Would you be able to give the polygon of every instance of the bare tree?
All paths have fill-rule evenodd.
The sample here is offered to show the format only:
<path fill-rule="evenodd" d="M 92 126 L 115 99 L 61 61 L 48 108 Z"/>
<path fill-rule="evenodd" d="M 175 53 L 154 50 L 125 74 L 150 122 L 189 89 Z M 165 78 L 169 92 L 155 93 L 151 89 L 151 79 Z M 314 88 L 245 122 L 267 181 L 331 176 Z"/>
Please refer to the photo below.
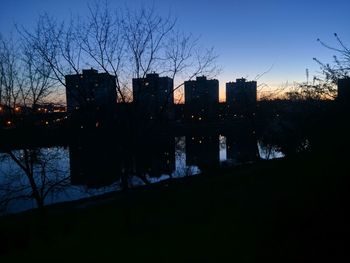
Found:
<path fill-rule="evenodd" d="M 321 66 L 322 72 L 324 75 L 325 79 L 330 81 L 334 83 L 340 78 L 348 77 L 350 73 L 350 49 L 346 46 L 338 35 L 334 33 L 338 46 L 334 47 L 327 44 L 319 39 L 318 40 L 321 44 L 323 46 L 337 53 L 333 57 L 333 64 L 323 63 L 316 58 L 313 59 Z"/>
<path fill-rule="evenodd" d="M 14 44 L 12 40 L 6 40 L 2 38 L 0 40 L 0 60 L 1 88 L 1 103 L 5 105 L 9 108 L 15 108 L 16 104 L 18 101 L 23 84 L 23 80 L 20 75 L 21 67 L 18 55 L 18 47 Z"/>
<path fill-rule="evenodd" d="M 101 70 L 112 75 L 116 76 L 116 90 L 121 102 L 127 102 L 130 97 L 130 90 L 128 90 L 124 76 L 125 72 L 126 59 L 125 54 L 126 42 L 122 30 L 123 30 L 120 17 L 118 13 L 112 13 L 107 5 L 103 6 L 99 3 L 95 2 L 92 6 L 89 6 L 89 16 L 86 20 L 78 24 L 76 30 L 78 38 L 78 43 L 85 55 L 93 61 L 91 62 Z"/>
<path fill-rule="evenodd" d="M 0 203 L 3 207 L 15 200 L 21 199 L 30 200 L 34 200 L 37 206 L 42 213 L 44 211 L 45 201 L 49 195 L 59 192 L 64 191 L 69 184 L 70 180 L 68 173 L 60 164 L 62 160 L 62 154 L 58 148 L 54 148 L 50 149 L 25 149 L 13 151 L 8 151 L 0 156 L 3 163 L 6 159 L 12 162 L 15 165 L 10 167 L 11 174 L 2 174 L 2 181 L 0 191 Z M 7 176 L 7 180 L 3 179 Z"/>
<path fill-rule="evenodd" d="M 131 69 L 132 69 L 133 77 L 140 78 L 145 77 L 147 73 L 154 71 L 158 71 L 161 64 L 163 53 L 164 43 L 176 24 L 176 20 L 171 18 L 170 16 L 164 18 L 160 15 L 156 14 L 154 8 L 147 9 L 142 7 L 140 10 L 134 11 L 127 9 L 122 18 L 122 23 L 123 33 L 127 44 L 129 57 L 132 62 Z"/>
<path fill-rule="evenodd" d="M 335 99 L 337 96 L 337 81 L 342 78 L 349 77 L 350 71 L 350 49 L 346 46 L 338 35 L 334 32 L 334 36 L 337 42 L 337 46 L 335 47 L 328 44 L 317 38 L 317 40 L 320 44 L 326 48 L 335 52 L 335 54 L 333 57 L 333 63 L 325 63 L 316 58 L 312 58 L 319 64 L 321 70 L 321 74 L 314 76 L 312 82 L 309 82 L 308 71 L 307 72 L 307 81 L 299 84 L 296 90 L 293 91 L 293 96 L 298 93 L 300 99 L 312 99 L 316 100 L 323 99 Z"/>
<path fill-rule="evenodd" d="M 52 72 L 52 76 L 50 77 L 57 81 L 63 86 L 65 86 L 65 75 L 72 73 L 79 73 L 80 68 L 81 50 L 79 45 L 77 44 L 74 25 L 75 21 L 71 19 L 68 24 L 61 22 L 60 23 L 53 18 L 46 14 L 40 16 L 34 30 L 30 31 L 24 28 L 19 28 L 20 35 L 27 48 L 30 47 L 32 54 L 32 59 L 37 63 L 43 62 L 49 66 Z"/>
<path fill-rule="evenodd" d="M 28 108 L 35 109 L 39 103 L 43 103 L 50 98 L 57 89 L 56 81 L 52 77 L 52 69 L 44 59 L 36 53 L 35 49 L 28 43 L 20 44 L 15 44 L 13 39 L 2 39 L 0 41 L 0 96 L 0 102 L 7 106 L 7 112 L 11 114 L 16 113 L 17 106 L 24 106 Z"/>
<path fill-rule="evenodd" d="M 52 70 L 45 60 L 40 57 L 36 57 L 35 50 L 31 46 L 23 47 L 22 64 L 23 62 L 23 72 L 24 84 L 21 90 L 22 104 L 30 107 L 34 110 L 36 109 L 38 104 L 42 103 L 52 95 L 56 90 L 56 81 L 52 79 Z"/>
<path fill-rule="evenodd" d="M 116 76 L 116 89 L 119 101 L 126 102 L 131 101 L 131 78 L 143 78 L 149 73 L 156 71 L 162 74 L 168 74 L 174 79 L 181 73 L 183 78 L 190 79 L 198 75 L 217 74 L 216 55 L 213 48 L 206 50 L 200 49 L 198 39 L 189 34 L 180 33 L 176 26 L 176 19 L 169 15 L 164 17 L 158 14 L 153 7 L 147 8 L 143 7 L 137 10 L 133 10 L 126 8 L 121 8 L 117 11 L 113 11 L 108 5 L 96 2 L 89 6 L 89 16 L 82 19 L 71 19 L 68 25 L 58 22 L 53 18 L 46 15 L 41 16 L 34 31 L 24 29 L 20 30 L 23 40 L 32 46 L 38 55 L 42 57 L 51 68 L 54 77 L 64 87 L 64 76 L 69 73 L 78 73 L 82 64 L 91 66 L 110 74 Z M 179 84 L 175 90 L 182 86 L 182 81 L 174 81 Z"/>

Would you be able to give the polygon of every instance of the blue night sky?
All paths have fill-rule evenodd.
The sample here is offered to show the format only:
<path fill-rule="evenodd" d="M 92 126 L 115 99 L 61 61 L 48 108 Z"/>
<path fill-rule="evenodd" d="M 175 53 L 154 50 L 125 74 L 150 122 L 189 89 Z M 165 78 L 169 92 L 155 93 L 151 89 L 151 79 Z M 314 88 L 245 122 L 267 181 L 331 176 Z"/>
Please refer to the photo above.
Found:
<path fill-rule="evenodd" d="M 209 47 L 214 46 L 219 56 L 218 64 L 224 69 L 218 77 L 222 89 L 226 82 L 241 77 L 247 77 L 252 80 L 260 73 L 264 72 L 273 65 L 272 70 L 257 81 L 268 84 L 272 87 L 277 87 L 283 83 L 297 81 L 305 81 L 305 68 L 309 69 L 311 75 L 317 72 L 319 68 L 312 58 L 316 57 L 325 62 L 331 62 L 334 52 L 323 47 L 317 41 L 317 37 L 331 45 L 337 45 L 333 33 L 337 32 L 344 42 L 350 46 L 350 18 L 349 14 L 350 0 L 309 0 L 292 0 L 268 0 L 264 1 L 254 0 L 218 0 L 214 1 L 170 0 L 157 0 L 152 1 L 132 0 L 128 1 L 109 1 L 112 7 L 122 6 L 126 4 L 130 7 L 153 3 L 157 10 L 166 14 L 170 11 L 174 16 L 178 17 L 178 25 L 182 30 L 201 36 L 202 45 Z M 87 10 L 87 1 L 79 0 L 1 0 L 0 18 L 1 34 L 6 35 L 15 30 L 12 24 L 16 23 L 29 27 L 34 24 L 39 13 L 46 12 L 60 19 L 68 18 L 72 14 L 78 14 L 83 17 Z"/>

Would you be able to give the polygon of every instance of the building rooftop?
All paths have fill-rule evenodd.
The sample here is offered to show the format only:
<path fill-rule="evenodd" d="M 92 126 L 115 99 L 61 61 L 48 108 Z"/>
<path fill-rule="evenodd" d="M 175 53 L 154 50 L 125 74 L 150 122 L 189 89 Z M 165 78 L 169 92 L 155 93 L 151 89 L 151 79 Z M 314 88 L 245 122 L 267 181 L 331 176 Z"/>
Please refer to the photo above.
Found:
<path fill-rule="evenodd" d="M 83 75 L 93 74 L 97 74 L 98 72 L 98 71 L 92 68 L 90 69 L 83 69 L 82 72 Z"/>

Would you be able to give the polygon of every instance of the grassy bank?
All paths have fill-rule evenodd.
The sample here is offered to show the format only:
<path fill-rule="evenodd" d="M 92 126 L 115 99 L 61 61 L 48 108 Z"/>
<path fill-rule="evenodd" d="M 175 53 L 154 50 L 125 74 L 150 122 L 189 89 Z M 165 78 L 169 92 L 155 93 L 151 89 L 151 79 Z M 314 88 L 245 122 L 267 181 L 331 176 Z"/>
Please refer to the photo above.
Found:
<path fill-rule="evenodd" d="M 257 163 L 253 165 L 209 171 L 201 176 L 181 179 L 110 196 L 107 200 L 96 205 L 91 205 L 84 208 L 84 204 L 67 205 L 59 209 L 49 209 L 45 222 L 32 212 L 8 216 L 0 219 L 1 262 L 14 262 L 26 260 L 43 261 L 76 261 L 89 262 L 113 260 L 122 262 L 139 261 L 181 262 L 190 260 L 216 262 L 232 261 L 243 262 L 258 262 L 264 258 L 279 262 L 309 262 L 327 259 L 334 262 L 346 255 L 345 241 L 350 233 L 347 215 L 349 196 L 349 179 L 344 169 L 346 163 L 333 157 L 320 157 L 304 156 L 287 160 L 279 160 Z"/>

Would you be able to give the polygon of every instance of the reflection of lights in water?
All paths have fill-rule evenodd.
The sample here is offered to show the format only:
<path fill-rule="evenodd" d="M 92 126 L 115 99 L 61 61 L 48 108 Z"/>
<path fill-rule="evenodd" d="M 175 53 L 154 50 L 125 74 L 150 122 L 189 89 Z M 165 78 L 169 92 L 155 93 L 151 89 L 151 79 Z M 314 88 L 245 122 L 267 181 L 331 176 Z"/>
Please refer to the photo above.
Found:
<path fill-rule="evenodd" d="M 258 141 L 258 149 L 260 158 L 263 159 L 267 160 L 271 159 L 280 158 L 284 157 L 284 154 L 280 151 L 279 151 L 277 147 L 273 145 L 265 145 L 260 141 Z"/>
<path fill-rule="evenodd" d="M 228 149 L 226 142 L 226 137 L 221 135 L 219 135 L 219 158 L 221 162 L 226 161 L 227 159 L 227 147 Z"/>
<path fill-rule="evenodd" d="M 153 178 L 146 174 L 148 180 L 153 183 L 168 179 L 171 177 L 176 178 L 195 175 L 201 172 L 198 166 L 192 165 L 190 166 L 186 165 L 186 140 L 185 136 L 174 138 L 176 146 L 175 150 L 175 155 L 174 157 L 174 152 L 166 151 L 160 153 L 167 157 L 163 159 L 164 163 L 173 165 L 174 159 L 171 159 L 175 157 L 175 169 L 171 174 L 163 174 L 157 178 Z M 46 204 L 57 202 L 80 199 L 89 196 L 97 195 L 121 189 L 119 182 L 99 189 L 88 189 L 83 186 L 68 186 L 67 191 L 61 193 L 56 196 L 53 194 L 47 199 L 48 203 Z M 63 170 L 68 169 L 66 175 L 69 174 L 69 150 L 62 148 L 46 148 L 42 150 L 45 155 L 49 155 L 57 153 L 59 150 L 59 158 L 56 160 L 59 167 L 65 166 Z M 224 161 L 226 158 L 226 137 L 221 135 L 219 136 L 220 146 L 220 161 Z M 204 146 L 210 136 L 200 136 L 196 137 L 189 137 L 189 139 L 193 138 L 193 140 L 200 142 Z M 144 183 L 136 178 L 135 176 L 129 176 L 133 186 L 143 185 Z M 152 171 L 151 167 L 147 165 L 147 170 Z M 217 137 L 210 137 L 217 141 Z M 25 209 L 23 206 L 21 209 Z M 32 208 L 31 206 L 26 208 Z"/>

